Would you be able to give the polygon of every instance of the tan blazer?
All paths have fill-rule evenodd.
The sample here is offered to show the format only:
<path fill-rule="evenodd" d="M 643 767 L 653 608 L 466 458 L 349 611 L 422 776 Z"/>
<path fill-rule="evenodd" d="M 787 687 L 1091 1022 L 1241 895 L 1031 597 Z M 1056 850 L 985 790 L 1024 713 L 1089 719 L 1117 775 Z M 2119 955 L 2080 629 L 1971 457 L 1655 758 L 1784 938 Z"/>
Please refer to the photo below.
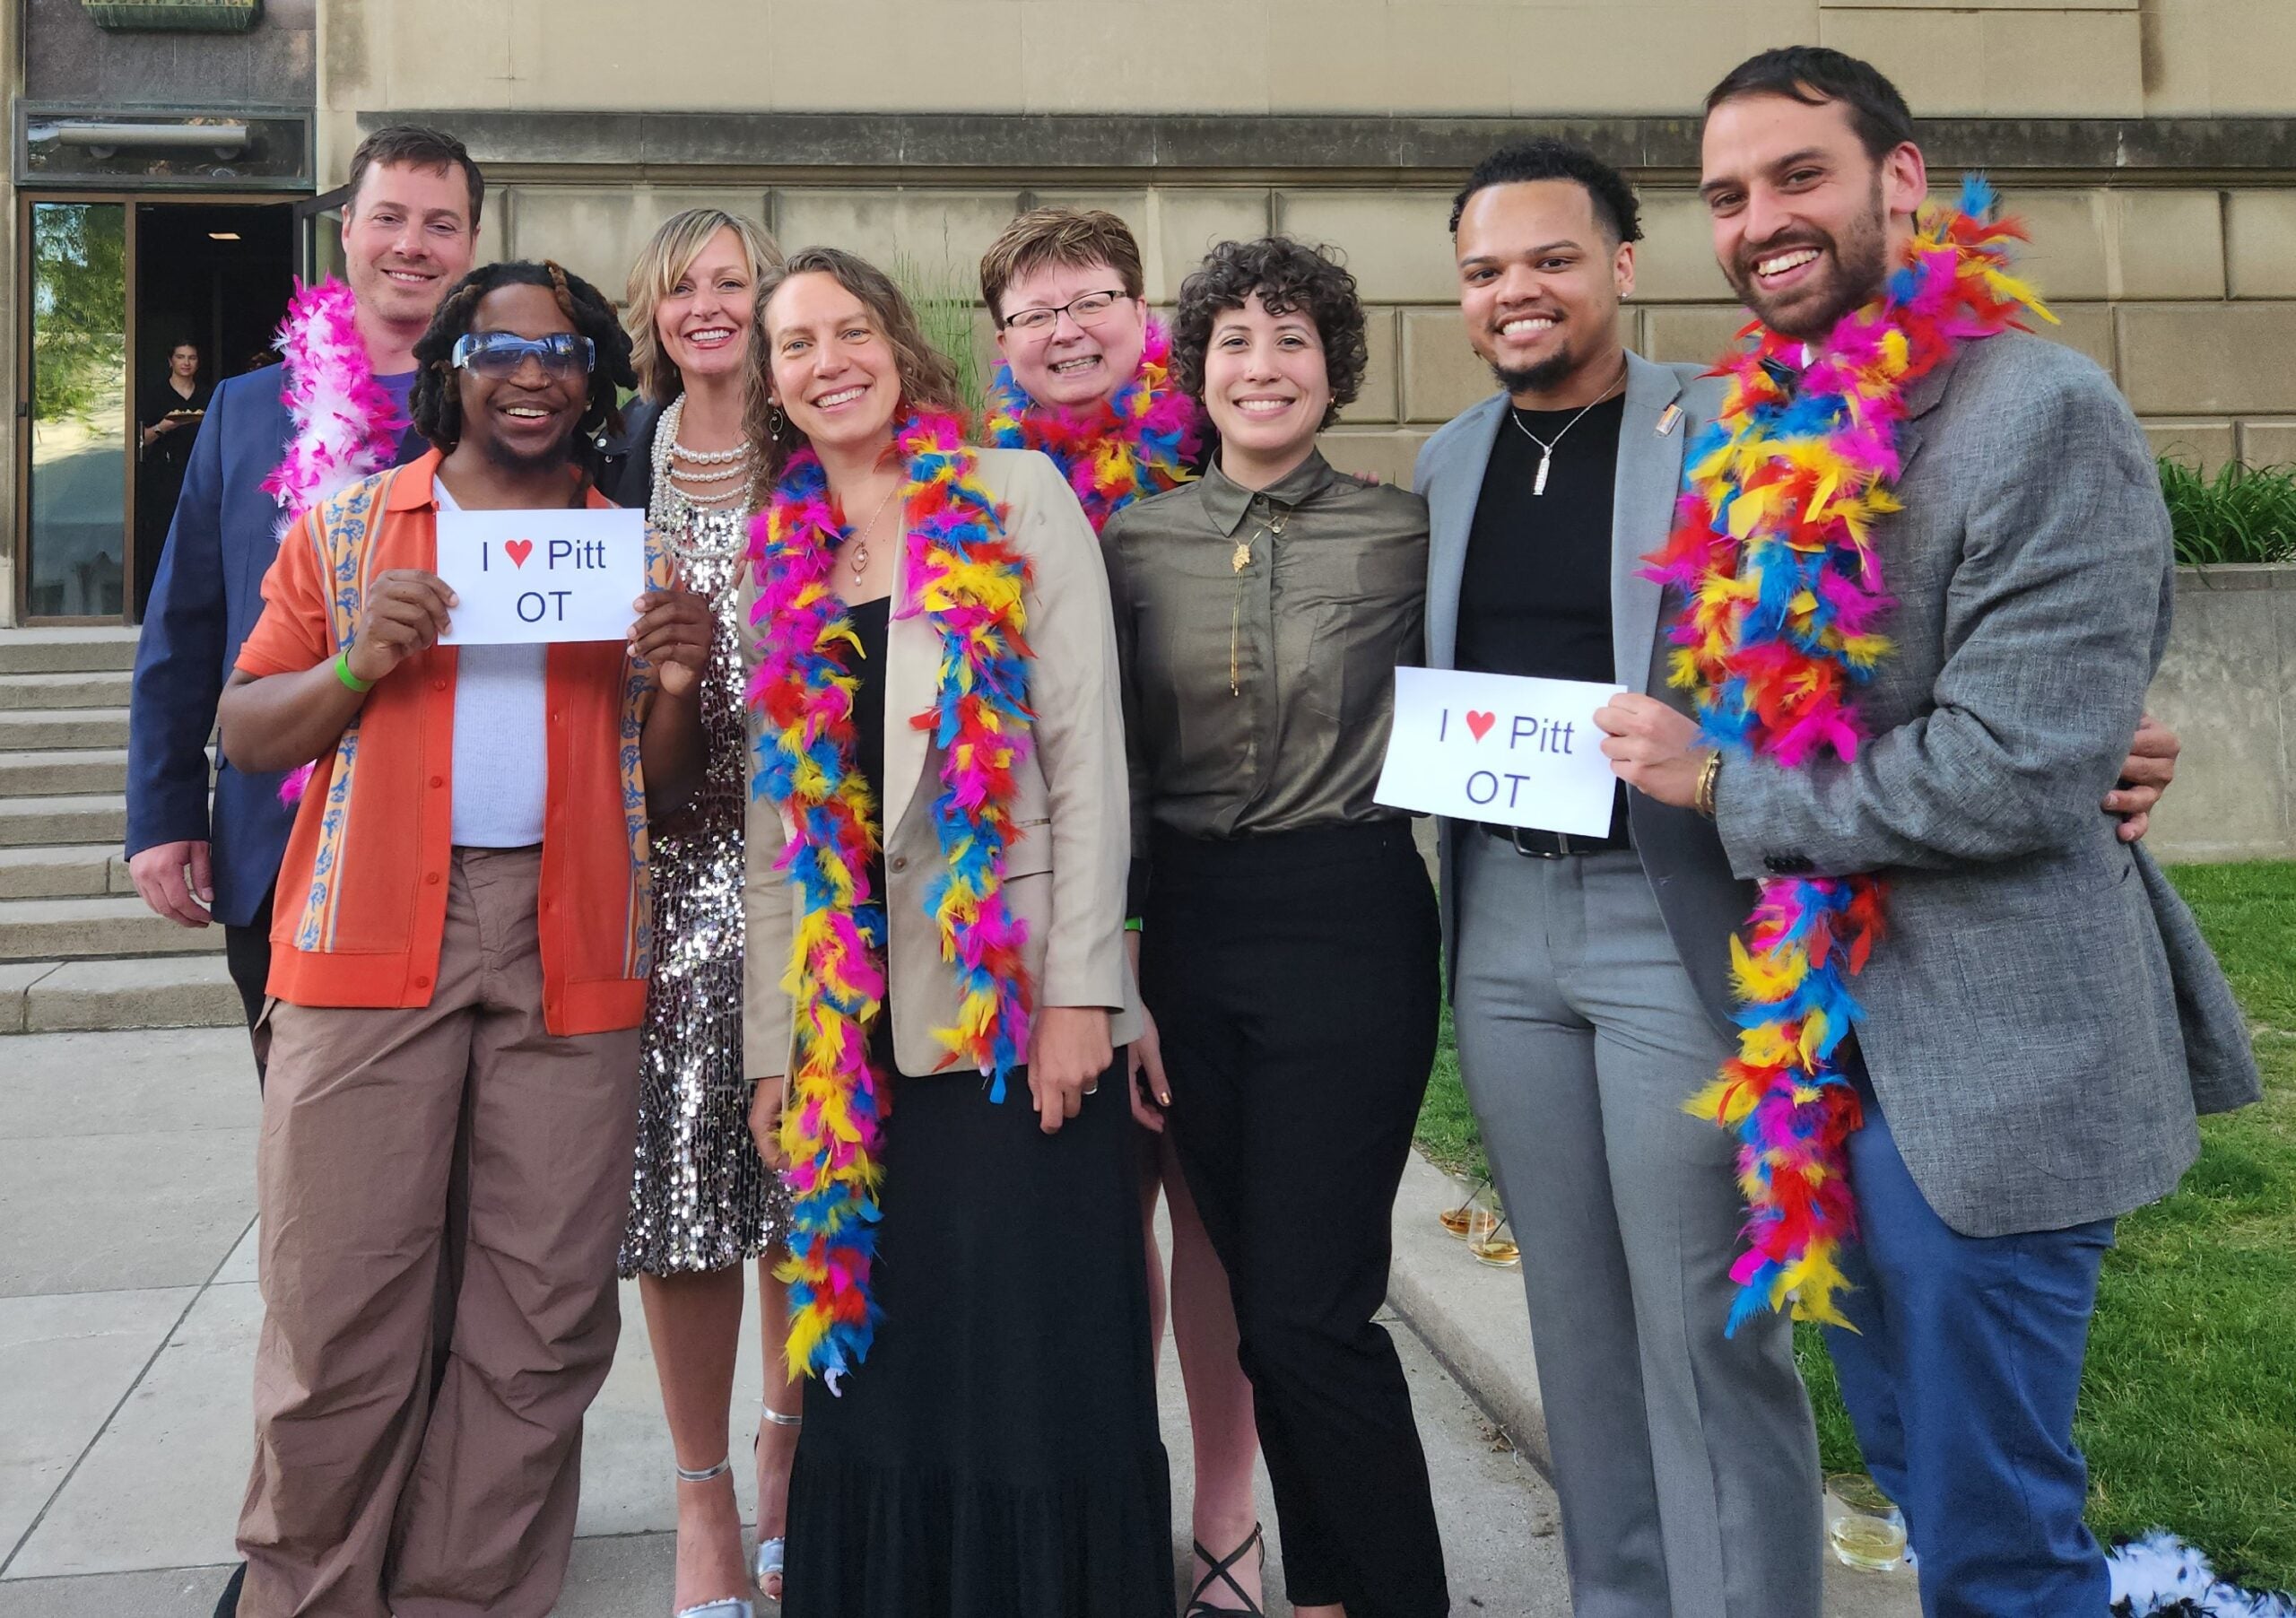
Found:
<path fill-rule="evenodd" d="M 1007 511 L 1006 535 L 1033 562 L 1033 583 L 1025 595 L 1033 745 L 1015 772 L 1014 818 L 1022 835 L 1008 850 L 1004 892 L 1013 914 L 1027 926 L 1025 953 L 1038 1006 L 1104 1006 L 1112 1012 L 1111 1041 L 1125 1045 L 1140 1033 L 1138 1002 L 1124 945 L 1124 907 L 1130 852 L 1126 755 L 1109 593 L 1096 539 L 1074 496 L 1050 459 L 1034 451 L 980 449 L 978 477 Z M 929 809 L 938 792 L 944 751 L 909 721 L 934 702 L 940 641 L 925 616 L 893 617 L 889 629 L 883 780 L 889 986 L 896 1063 L 911 1075 L 938 1072 L 948 1051 L 933 1033 L 956 1020 L 957 978 L 942 959 L 937 926 L 924 909 L 928 884 L 943 863 Z M 746 815 L 744 1048 L 750 1078 L 781 1076 L 790 1069 L 792 1022 L 789 970 L 798 896 L 777 866 L 793 827 L 772 802 L 752 795 Z M 895 599 L 907 593 L 906 557 Z"/>

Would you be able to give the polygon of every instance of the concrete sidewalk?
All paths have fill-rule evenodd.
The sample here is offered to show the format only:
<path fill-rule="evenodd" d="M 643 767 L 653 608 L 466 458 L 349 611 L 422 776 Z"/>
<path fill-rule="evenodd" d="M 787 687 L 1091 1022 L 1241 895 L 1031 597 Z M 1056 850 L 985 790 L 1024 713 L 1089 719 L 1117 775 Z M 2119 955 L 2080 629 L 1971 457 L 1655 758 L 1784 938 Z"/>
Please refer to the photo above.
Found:
<path fill-rule="evenodd" d="M 0 1049 L 0 1618 L 108 1618 L 124 1613 L 205 1618 L 230 1568 L 233 1527 L 249 1460 L 250 1355 L 260 1316 L 250 1236 L 257 1100 L 243 1035 L 234 1029 L 18 1036 Z M 1411 1331 L 1396 1327 L 1438 1492 L 1457 1610 L 1493 1618 L 1561 1618 L 1569 1612 L 1552 1492 Z M 622 1353 L 587 1425 L 578 1544 L 561 1613 L 568 1618 L 647 1618 L 670 1610 L 673 1508 L 670 1456 L 634 1291 L 625 1290 Z M 1161 1378 L 1176 1499 L 1176 1558 L 1184 1554 L 1190 1448 L 1175 1365 L 1168 1352 Z M 1452 1246 L 1441 1256 L 1472 1284 L 1494 1280 Z M 1271 1614 L 1288 1614 L 1274 1559 L 1270 1559 Z M 752 1340 L 739 1387 L 759 1386 Z M 736 1399 L 736 1426 L 752 1418 L 753 1395 Z M 1274 1527 L 1262 1478 L 1262 1516 Z"/>
<path fill-rule="evenodd" d="M 1436 1215 L 1461 1199 L 1459 1182 L 1413 1155 L 1396 1205 L 1390 1305 L 1527 1459 L 1544 1472 L 1548 1458 L 1546 1430 L 1519 1271 L 1497 1269 L 1474 1261 L 1464 1242 L 1441 1231 Z M 1827 1556 L 1826 1618 L 1919 1618 L 1917 1579 L 1904 1570 L 1885 1576 L 1851 1569 Z"/>

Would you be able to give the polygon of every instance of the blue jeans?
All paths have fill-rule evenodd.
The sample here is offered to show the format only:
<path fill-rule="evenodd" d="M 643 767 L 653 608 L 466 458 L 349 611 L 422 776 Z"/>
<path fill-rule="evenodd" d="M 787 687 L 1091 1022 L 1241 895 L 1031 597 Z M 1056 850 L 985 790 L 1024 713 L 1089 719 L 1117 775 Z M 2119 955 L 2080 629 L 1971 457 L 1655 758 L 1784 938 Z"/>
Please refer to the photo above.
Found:
<path fill-rule="evenodd" d="M 1843 1265 L 1855 1287 L 1843 1309 L 1857 1331 L 1827 1330 L 1827 1344 L 1871 1474 L 1903 1511 L 1917 1554 L 1924 1618 L 2104 1618 L 2109 1600 L 2103 1552 L 2083 1521 L 2088 1474 L 2071 1431 L 2102 1255 L 2112 1246 L 2113 1221 L 1996 1238 L 1964 1237 L 1937 1217 L 1909 1175 L 1864 1073 L 1853 1057 L 1851 1072 L 1867 1111 L 1848 1151 L 1862 1240 Z"/>

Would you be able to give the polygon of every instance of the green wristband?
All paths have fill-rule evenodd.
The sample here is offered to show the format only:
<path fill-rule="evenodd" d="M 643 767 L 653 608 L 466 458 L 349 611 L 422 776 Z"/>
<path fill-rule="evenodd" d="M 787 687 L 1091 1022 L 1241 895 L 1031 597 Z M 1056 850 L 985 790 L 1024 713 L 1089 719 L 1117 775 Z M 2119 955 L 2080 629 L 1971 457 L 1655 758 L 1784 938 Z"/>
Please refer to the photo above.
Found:
<path fill-rule="evenodd" d="M 1125 930 L 1133 933 L 1141 933 L 1144 931 L 1144 923 L 1143 918 L 1134 917 L 1126 919 L 1125 923 Z"/>
<path fill-rule="evenodd" d="M 361 679 L 351 671 L 347 659 L 347 652 L 339 652 L 333 666 L 339 681 L 347 690 L 359 694 L 364 694 L 371 691 L 374 683 Z"/>

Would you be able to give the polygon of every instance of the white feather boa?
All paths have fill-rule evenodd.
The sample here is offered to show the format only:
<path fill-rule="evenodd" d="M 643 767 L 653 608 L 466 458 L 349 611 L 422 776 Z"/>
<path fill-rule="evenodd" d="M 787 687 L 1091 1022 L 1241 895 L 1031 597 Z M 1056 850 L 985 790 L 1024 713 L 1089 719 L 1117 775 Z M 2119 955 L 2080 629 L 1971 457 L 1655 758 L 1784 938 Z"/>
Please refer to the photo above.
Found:
<path fill-rule="evenodd" d="M 2109 1563 L 2114 1614 L 2124 1618 L 2296 1618 L 2296 1600 L 2284 1594 L 2258 1594 L 2243 1591 L 2217 1579 L 2205 1555 L 2166 1531 L 2158 1529 L 2113 1550 Z"/>

